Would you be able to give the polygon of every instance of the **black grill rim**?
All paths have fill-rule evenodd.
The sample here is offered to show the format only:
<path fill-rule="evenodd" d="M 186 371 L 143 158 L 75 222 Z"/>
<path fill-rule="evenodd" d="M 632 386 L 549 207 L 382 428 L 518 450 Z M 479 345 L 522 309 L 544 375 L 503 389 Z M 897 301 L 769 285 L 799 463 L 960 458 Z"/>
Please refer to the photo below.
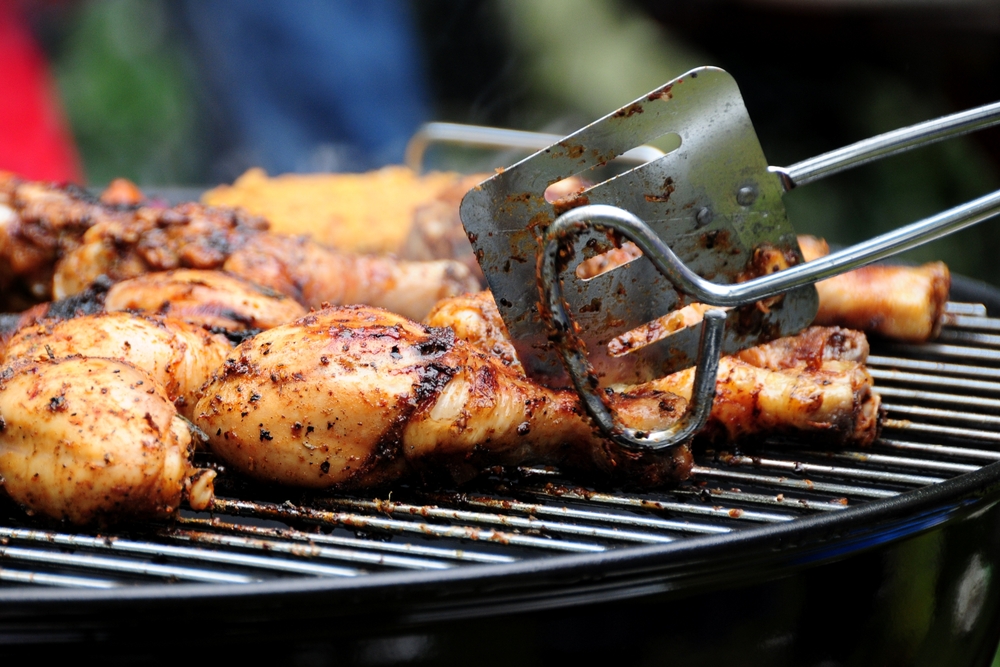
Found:
<path fill-rule="evenodd" d="M 53 612 L 83 614 L 96 612 L 133 611 L 135 603 L 160 604 L 164 609 L 197 603 L 199 612 L 211 606 L 227 609 L 227 621 L 236 621 L 241 609 L 249 613 L 273 606 L 302 605 L 335 616 L 357 614 L 367 605 L 378 605 L 381 613 L 403 612 L 420 619 L 468 618 L 475 608 L 488 615 L 576 604 L 599 588 L 600 599 L 623 599 L 661 591 L 682 595 L 727 585 L 756 583 L 793 570 L 832 562 L 917 535 L 944 523 L 1000 502 L 1000 461 L 940 483 L 829 514 L 814 515 L 785 523 L 769 524 L 725 534 L 690 538 L 667 544 L 620 548 L 597 554 L 555 556 L 502 565 L 471 565 L 453 570 L 374 574 L 354 579 L 296 579 L 237 585 L 211 584 L 153 584 L 113 590 L 77 590 L 21 588 L 0 592 L 0 622 L 15 615 Z"/>

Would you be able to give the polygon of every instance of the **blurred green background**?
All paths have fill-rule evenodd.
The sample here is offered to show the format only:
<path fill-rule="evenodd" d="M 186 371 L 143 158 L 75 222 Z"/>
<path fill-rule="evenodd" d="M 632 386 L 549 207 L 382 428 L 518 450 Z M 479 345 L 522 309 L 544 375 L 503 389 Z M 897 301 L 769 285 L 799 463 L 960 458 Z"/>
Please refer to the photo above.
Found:
<path fill-rule="evenodd" d="M 739 82 L 770 163 L 784 165 L 896 127 L 1000 98 L 1000 11 L 993 2 L 919 2 L 642 0 L 426 0 L 414 4 L 434 108 L 433 119 L 550 131 L 571 131 L 697 65 L 714 64 L 731 71 Z M 121 175 L 145 185 L 209 185 L 232 180 L 248 165 L 228 163 L 213 141 L 212 100 L 200 80 L 198 64 L 169 2 L 157 0 L 105 0 L 62 5 L 39 20 L 90 184 L 99 185 Z M 871 165 L 791 192 L 785 200 L 794 228 L 847 245 L 1000 188 L 1000 130 L 995 129 Z M 1000 285 L 1000 223 L 993 221 L 909 253 L 910 260 L 943 259 L 958 272 Z M 497 167 L 486 159 L 478 167 Z"/>

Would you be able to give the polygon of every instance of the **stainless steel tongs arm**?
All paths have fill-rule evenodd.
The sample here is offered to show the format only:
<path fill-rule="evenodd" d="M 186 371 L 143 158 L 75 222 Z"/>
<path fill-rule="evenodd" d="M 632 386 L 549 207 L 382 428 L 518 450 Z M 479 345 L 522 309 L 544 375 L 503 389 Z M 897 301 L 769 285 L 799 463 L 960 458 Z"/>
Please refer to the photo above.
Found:
<path fill-rule="evenodd" d="M 800 162 L 788 167 L 771 167 L 770 170 L 780 176 L 785 190 L 810 183 L 851 168 L 920 147 L 989 127 L 1000 123 L 1000 101 L 881 134 Z"/>
<path fill-rule="evenodd" d="M 584 230 L 590 223 L 588 217 L 569 216 L 576 211 L 597 209 L 596 214 L 624 214 L 634 219 L 649 238 L 659 239 L 639 219 L 618 208 L 605 205 L 593 205 L 575 209 L 562 215 L 550 227 L 540 269 L 540 285 L 545 306 L 543 314 L 551 329 L 551 336 L 585 409 L 604 434 L 617 444 L 632 451 L 661 450 L 676 446 L 688 440 L 705 426 L 712 409 L 727 314 L 721 310 L 709 310 L 704 313 L 691 399 L 687 409 L 680 419 L 665 429 L 643 431 L 628 427 L 621 423 L 606 402 L 606 394 L 599 387 L 585 349 L 575 338 L 575 324 L 563 298 L 562 283 L 559 277 L 561 237 Z M 661 262 L 653 263 L 663 273 L 666 266 Z"/>
<path fill-rule="evenodd" d="M 705 280 L 689 269 L 665 243 L 638 217 L 620 208 L 607 205 L 587 205 L 570 210 L 555 220 L 548 230 L 549 243 L 555 249 L 563 238 L 578 233 L 590 225 L 597 225 L 617 231 L 637 245 L 663 275 L 679 290 L 708 305 L 723 307 L 738 307 L 835 276 L 918 246 L 1000 214 L 1000 190 L 988 195 L 810 262 L 741 283 L 724 285 Z"/>

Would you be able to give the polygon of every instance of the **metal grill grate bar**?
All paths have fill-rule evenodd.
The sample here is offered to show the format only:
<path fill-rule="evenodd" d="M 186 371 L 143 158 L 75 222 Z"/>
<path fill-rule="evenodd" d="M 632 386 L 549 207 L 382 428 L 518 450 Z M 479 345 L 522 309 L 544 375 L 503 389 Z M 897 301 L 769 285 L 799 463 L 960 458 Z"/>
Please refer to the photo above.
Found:
<path fill-rule="evenodd" d="M 918 459 L 861 452 L 804 452 L 804 454 L 840 461 L 853 462 L 926 470 L 934 472 L 955 473 L 959 474 L 978 470 L 981 466 L 968 464 Z"/>
<path fill-rule="evenodd" d="M 255 550 L 260 552 L 288 554 L 301 557 L 345 561 L 363 564 L 410 569 L 448 569 L 454 566 L 445 562 L 386 554 L 380 554 L 312 545 L 294 542 L 215 534 L 199 531 L 178 530 L 171 533 L 170 538 L 196 543 Z"/>
<path fill-rule="evenodd" d="M 502 509 L 524 513 L 534 516 L 551 516 L 617 525 L 650 528 L 669 531 L 692 532 L 685 522 L 633 515 L 627 515 L 576 509 L 564 506 L 558 507 L 527 503 L 506 499 L 497 499 L 484 496 L 472 496 L 463 493 L 456 501 L 465 506 Z M 730 532 L 724 528 L 718 527 L 713 530 L 703 532 Z M 438 501 L 445 500 L 438 496 L 431 496 Z"/>
<path fill-rule="evenodd" d="M 912 422 L 907 420 L 885 419 L 883 423 L 883 430 L 907 431 L 914 433 L 919 433 L 996 442 L 1000 442 L 1000 433 L 983 431 L 980 430 Z"/>
<path fill-rule="evenodd" d="M 118 582 L 107 580 L 29 571 L 0 568 L 0 582 L 41 585 L 48 586 L 73 588 L 106 589 L 116 588 L 120 586 Z"/>
<path fill-rule="evenodd" d="M 399 515 L 414 516 L 480 524 L 495 525 L 532 531 L 543 531 L 619 541 L 660 543 L 673 541 L 674 538 L 664 535 L 611 528 L 599 527 L 500 514 L 476 512 L 431 506 L 420 506 L 388 501 L 368 501 L 340 498 L 331 498 L 324 501 L 334 505 L 355 509 Z"/>
<path fill-rule="evenodd" d="M 529 489 L 532 494 L 546 497 L 588 501 L 598 503 L 660 511 L 666 511 L 703 517 L 709 517 L 725 519 L 738 519 L 761 522 L 776 522 L 792 520 L 794 516 L 781 514 L 765 513 L 705 504 L 692 504 L 683 502 L 640 498 L 614 494 L 599 493 L 578 487 L 561 487 L 556 491 L 549 489 Z M 716 533 L 723 527 L 715 524 L 694 524 L 686 522 L 687 532 Z"/>
<path fill-rule="evenodd" d="M 1000 460 L 1000 452 L 962 447 L 952 447 L 941 445 L 892 440 L 882 438 L 877 442 L 880 446 L 908 451 L 914 451 L 944 456 L 978 459 L 991 462 Z"/>
<path fill-rule="evenodd" d="M 109 571 L 118 573 L 211 583 L 249 583 L 258 580 L 251 577 L 230 573 L 209 571 L 177 566 L 160 565 L 146 562 L 96 556 L 88 554 L 69 554 L 44 550 L 13 547 L 0 547 L 0 558 L 57 566 L 84 569 Z"/>
<path fill-rule="evenodd" d="M 942 388 L 949 388 L 964 392 L 980 392 L 1000 395 L 1000 383 L 961 378 L 945 377 L 895 371 L 886 371 L 870 368 L 869 372 L 875 380 L 881 380 L 911 384 L 918 384 L 925 387 Z"/>
<path fill-rule="evenodd" d="M 894 413 L 929 419 L 966 422 L 987 427 L 995 427 L 1000 426 L 1000 416 L 982 414 L 971 412 L 962 412 L 917 406 L 889 404 L 883 403 L 883 407 Z"/>
<path fill-rule="evenodd" d="M 708 500 L 719 499 L 731 502 L 768 505 L 785 509 L 794 509 L 814 511 L 819 512 L 844 510 L 847 504 L 841 499 L 820 501 L 791 496 L 786 496 L 782 493 L 774 495 L 766 495 L 726 489 L 705 487 L 697 491 L 682 489 L 675 490 L 674 495 L 697 497 Z"/>
<path fill-rule="evenodd" d="M 307 533 L 289 528 L 278 529 L 223 522 L 218 519 L 195 519 L 182 517 L 176 522 L 180 525 L 203 528 L 264 537 L 281 538 L 334 546 L 351 547 L 370 552 L 385 552 L 415 556 L 452 560 L 460 562 L 497 564 L 514 562 L 519 559 L 505 555 L 417 545 L 406 543 L 384 542 L 317 533 Z"/>
<path fill-rule="evenodd" d="M 942 328 L 969 329 L 983 331 L 995 331 L 1000 332 L 1000 320 L 991 318 L 953 314 L 946 314 L 942 319 Z"/>
<path fill-rule="evenodd" d="M 0 528 L 0 537 L 11 539 L 69 547 L 111 551 L 121 554 L 134 554 L 157 558 L 170 558 L 222 564 L 226 566 L 279 571 L 316 576 L 357 576 L 360 571 L 337 567 L 323 566 L 277 558 L 246 555 L 235 552 L 213 551 L 116 538 L 97 538 L 33 530 Z"/>
<path fill-rule="evenodd" d="M 941 331 L 937 340 L 946 342 L 964 344 L 971 344 L 985 347 L 996 348 L 1000 348 L 1000 335 L 965 331 L 946 330 Z"/>
<path fill-rule="evenodd" d="M 893 350 L 898 350 L 913 356 L 925 356 L 948 357 L 960 359 L 970 359 L 981 362 L 1000 363 L 1000 350 L 994 350 L 963 346 L 932 343 L 927 343 L 919 345 L 895 344 L 891 346 Z"/>
<path fill-rule="evenodd" d="M 392 533 L 408 533 L 428 537 L 439 537 L 542 549 L 552 551 L 587 552 L 599 552 L 607 549 L 603 545 L 583 542 L 573 542 L 467 526 L 445 526 L 427 523 L 406 521 L 344 512 L 338 512 L 286 505 L 277 505 L 236 500 L 216 499 L 215 510 L 225 513 L 283 520 L 294 519 L 353 528 L 381 530 Z"/>
<path fill-rule="evenodd" d="M 788 477 L 777 477 L 731 470 L 719 469 L 696 466 L 694 472 L 699 478 L 716 478 L 782 489 L 805 490 L 844 496 L 866 498 L 889 498 L 899 495 L 899 491 L 863 486 L 839 484 Z"/>
<path fill-rule="evenodd" d="M 936 374 L 918 376 L 924 380 L 934 380 L 939 375 L 945 375 L 986 378 L 1000 380 L 1000 369 L 994 368 L 923 360 L 919 359 L 870 355 L 866 363 L 869 368 L 886 367 L 911 371 L 920 371 Z"/>
<path fill-rule="evenodd" d="M 979 318 L 986 318 L 988 313 L 986 308 L 983 304 L 975 303 L 953 302 L 950 301 L 945 303 L 944 313 L 948 315 L 959 316 L 969 316 Z"/>
<path fill-rule="evenodd" d="M 1000 411 L 1000 399 L 992 399 L 983 397 L 905 389 L 894 387 L 878 386 L 877 393 L 883 398 L 895 398 L 914 401 L 920 401 L 961 405 Z"/>
<path fill-rule="evenodd" d="M 783 470 L 807 474 L 815 474 L 871 480 L 878 482 L 897 483 L 910 485 L 923 486 L 945 481 L 941 478 L 895 473 L 857 468 L 850 468 L 781 460 L 742 456 L 734 456 L 725 460 L 728 465 L 752 467 L 766 469 Z"/>

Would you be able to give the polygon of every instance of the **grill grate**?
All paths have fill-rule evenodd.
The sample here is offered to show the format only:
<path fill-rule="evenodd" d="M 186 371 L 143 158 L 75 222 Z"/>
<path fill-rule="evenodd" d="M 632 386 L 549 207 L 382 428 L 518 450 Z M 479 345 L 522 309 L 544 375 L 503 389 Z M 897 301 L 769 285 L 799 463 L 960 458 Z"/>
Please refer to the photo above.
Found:
<path fill-rule="evenodd" d="M 886 344 L 868 362 L 887 411 L 882 436 L 872 448 L 861 451 L 814 452 L 791 441 L 774 439 L 752 453 L 698 452 L 693 479 L 674 489 L 654 493 L 612 492 L 578 486 L 551 468 L 521 468 L 516 475 L 491 477 L 471 491 L 450 494 L 403 487 L 384 499 L 321 495 L 296 501 L 244 500 L 246 488 L 228 493 L 224 474 L 213 514 L 183 512 L 178 520 L 118 534 L 74 534 L 37 528 L 17 509 L 9 505 L 0 520 L 0 588 L 32 587 L 97 588 L 131 587 L 166 583 L 240 584 L 281 578 L 378 576 L 382 573 L 407 570 L 435 571 L 481 564 L 498 565 L 562 554 L 599 552 L 644 544 L 659 544 L 729 533 L 835 511 L 887 498 L 971 472 L 1000 458 L 1000 319 L 990 319 L 981 305 L 950 303 L 940 341 L 923 346 Z"/>

